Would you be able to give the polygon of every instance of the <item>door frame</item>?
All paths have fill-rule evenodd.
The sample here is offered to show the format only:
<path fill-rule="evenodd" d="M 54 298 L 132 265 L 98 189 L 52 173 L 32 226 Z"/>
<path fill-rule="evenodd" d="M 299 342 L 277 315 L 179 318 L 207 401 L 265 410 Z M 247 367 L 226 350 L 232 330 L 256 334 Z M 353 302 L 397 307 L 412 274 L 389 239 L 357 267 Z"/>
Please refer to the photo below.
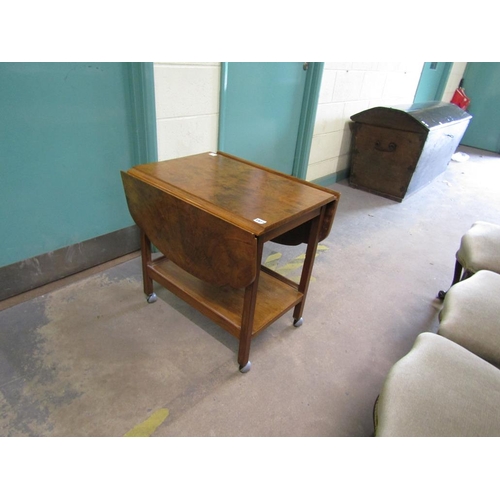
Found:
<path fill-rule="evenodd" d="M 307 73 L 298 134 L 297 140 L 296 151 L 292 175 L 302 179 L 306 179 L 313 134 L 319 99 L 320 90 L 324 68 L 324 62 L 311 62 L 309 66 Z"/>
<path fill-rule="evenodd" d="M 307 71 L 297 138 L 292 172 L 292 176 L 302 179 L 306 178 L 314 127 L 319 98 L 320 90 L 324 67 L 324 62 L 309 62 Z M 227 86 L 227 82 L 228 62 L 221 62 L 220 111 L 225 110 L 227 103 L 225 90 Z M 225 112 L 219 112 L 219 123 L 218 148 L 220 151 L 224 150 L 223 138 L 225 135 L 225 130 L 226 126 L 224 116 Z"/>
<path fill-rule="evenodd" d="M 154 63 L 150 62 L 144 62 L 140 63 L 129 63 L 129 71 L 131 86 L 131 96 L 134 130 L 134 155 L 136 164 L 154 162 L 158 161 L 157 132 L 154 78 Z"/>

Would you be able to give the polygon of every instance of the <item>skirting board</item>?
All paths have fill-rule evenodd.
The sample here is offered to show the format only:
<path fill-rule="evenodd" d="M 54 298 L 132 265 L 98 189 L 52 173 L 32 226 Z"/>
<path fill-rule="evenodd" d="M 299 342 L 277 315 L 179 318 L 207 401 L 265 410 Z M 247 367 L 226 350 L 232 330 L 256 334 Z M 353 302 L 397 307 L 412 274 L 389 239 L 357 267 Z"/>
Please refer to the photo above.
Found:
<path fill-rule="evenodd" d="M 313 183 L 319 185 L 323 187 L 327 187 L 330 185 L 345 179 L 349 177 L 350 169 L 348 168 L 311 181 Z"/>
<path fill-rule="evenodd" d="M 138 227 L 134 225 L 123 229 L 94 238 L 82 242 L 5 266 L 0 268 L 0 301 L 28 291 L 109 261 L 140 249 L 140 232 Z"/>

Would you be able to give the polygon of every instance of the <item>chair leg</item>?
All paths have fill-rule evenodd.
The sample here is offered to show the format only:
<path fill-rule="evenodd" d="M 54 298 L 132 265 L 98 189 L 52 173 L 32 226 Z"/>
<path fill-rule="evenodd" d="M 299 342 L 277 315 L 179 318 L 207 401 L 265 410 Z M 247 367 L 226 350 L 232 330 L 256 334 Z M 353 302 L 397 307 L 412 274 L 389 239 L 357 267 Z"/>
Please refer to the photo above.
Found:
<path fill-rule="evenodd" d="M 452 283 L 450 287 L 452 286 L 461 280 L 466 278 L 467 271 L 463 272 L 463 267 L 460 262 L 456 259 L 454 274 Z M 442 290 L 438 292 L 437 298 L 441 299 L 442 301 L 445 297 L 447 292 L 446 292 Z"/>
<path fill-rule="evenodd" d="M 378 416 L 377 409 L 380 395 L 381 394 L 377 395 L 376 400 L 375 400 L 372 412 L 372 417 L 374 429 L 373 433 L 371 437 L 375 437 L 376 435 L 378 424 Z"/>
<path fill-rule="evenodd" d="M 463 267 L 459 261 L 457 259 L 456 261 L 454 275 L 452 284 L 451 286 L 463 279 Z"/>

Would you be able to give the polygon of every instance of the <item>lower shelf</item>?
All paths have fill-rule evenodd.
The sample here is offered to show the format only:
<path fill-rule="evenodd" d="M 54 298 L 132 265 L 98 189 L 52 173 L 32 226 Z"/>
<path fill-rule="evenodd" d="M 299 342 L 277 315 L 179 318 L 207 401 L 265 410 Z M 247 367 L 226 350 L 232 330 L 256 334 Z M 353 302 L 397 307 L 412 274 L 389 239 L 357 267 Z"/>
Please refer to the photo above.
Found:
<path fill-rule="evenodd" d="M 239 338 L 244 298 L 244 289 L 234 289 L 230 287 L 219 287 L 203 282 L 180 268 L 164 257 L 151 262 L 148 266 L 148 274 L 154 280 L 214 321 L 233 335 Z M 256 335 L 301 301 L 304 296 L 297 289 L 271 276 L 264 272 L 260 272 L 259 282 L 252 334 Z"/>

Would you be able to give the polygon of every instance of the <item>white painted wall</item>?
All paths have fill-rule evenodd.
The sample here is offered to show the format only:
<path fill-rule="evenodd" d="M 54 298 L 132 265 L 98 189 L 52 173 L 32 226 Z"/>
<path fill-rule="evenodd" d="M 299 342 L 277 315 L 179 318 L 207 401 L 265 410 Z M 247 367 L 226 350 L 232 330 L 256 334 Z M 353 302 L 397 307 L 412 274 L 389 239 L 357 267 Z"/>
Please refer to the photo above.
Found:
<path fill-rule="evenodd" d="M 154 64 L 155 95 L 156 105 L 158 145 L 158 155 L 159 161 L 210 151 L 217 151 L 219 106 L 220 70 L 220 63 L 160 62 Z"/>
<path fill-rule="evenodd" d="M 442 101 L 446 102 L 450 102 L 456 89 L 458 88 L 460 81 L 464 74 L 467 64 L 466 62 L 455 62 L 453 65 L 442 99 Z M 466 87 L 465 83 L 463 87 Z"/>

